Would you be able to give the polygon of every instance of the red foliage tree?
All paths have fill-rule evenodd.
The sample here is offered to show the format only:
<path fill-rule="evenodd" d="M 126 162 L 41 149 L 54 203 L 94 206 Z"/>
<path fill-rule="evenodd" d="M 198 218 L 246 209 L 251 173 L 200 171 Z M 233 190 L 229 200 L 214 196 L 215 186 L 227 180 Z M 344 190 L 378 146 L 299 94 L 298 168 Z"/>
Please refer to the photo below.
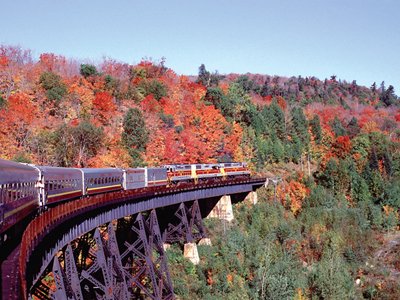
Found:
<path fill-rule="evenodd" d="M 105 124 L 109 124 L 109 119 L 116 110 L 116 106 L 113 102 L 113 97 L 107 92 L 98 92 L 93 100 L 93 109 L 95 113 L 98 117 L 101 123 Z"/>

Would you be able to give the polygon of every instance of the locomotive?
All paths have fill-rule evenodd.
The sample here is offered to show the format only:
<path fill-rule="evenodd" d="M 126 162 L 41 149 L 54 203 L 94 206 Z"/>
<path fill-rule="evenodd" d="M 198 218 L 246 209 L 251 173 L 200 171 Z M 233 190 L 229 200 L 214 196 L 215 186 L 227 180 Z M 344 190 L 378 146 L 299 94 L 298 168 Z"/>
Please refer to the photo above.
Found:
<path fill-rule="evenodd" d="M 241 162 L 210 164 L 172 164 L 159 167 L 137 168 L 64 168 L 18 163 L 0 159 L 0 243 L 6 239 L 6 232 L 19 222 L 30 215 L 40 212 L 50 206 L 65 201 L 70 201 L 82 197 L 113 191 L 138 189 L 162 186 L 171 186 L 178 185 L 183 182 L 191 182 L 196 184 L 200 181 L 241 177 L 250 177 L 250 172 L 245 163 Z"/>

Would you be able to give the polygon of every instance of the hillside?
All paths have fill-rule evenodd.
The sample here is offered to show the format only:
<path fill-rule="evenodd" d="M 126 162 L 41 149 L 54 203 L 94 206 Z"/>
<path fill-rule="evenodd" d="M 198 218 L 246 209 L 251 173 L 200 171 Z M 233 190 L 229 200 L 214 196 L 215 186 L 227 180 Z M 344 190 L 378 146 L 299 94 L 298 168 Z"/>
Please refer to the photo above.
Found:
<path fill-rule="evenodd" d="M 273 190 L 266 190 L 258 208 L 235 207 L 242 217 L 226 233 L 229 244 L 221 243 L 218 225 L 208 224 L 217 242 L 204 256 L 214 258 L 195 268 L 172 252 L 172 263 L 185 267 L 186 277 L 199 285 L 187 289 L 175 282 L 175 286 L 181 286 L 181 298 L 197 293 L 214 299 L 228 297 L 227 286 L 242 287 L 230 297 L 251 298 L 345 298 L 355 296 L 371 299 L 378 297 L 397 298 L 398 284 L 380 273 L 375 276 L 380 280 L 364 279 L 366 272 L 375 278 L 374 271 L 365 267 L 365 263 L 380 249 L 379 236 L 399 230 L 400 190 L 400 104 L 393 87 L 382 82 L 366 87 L 340 80 L 334 76 L 321 80 L 314 77 L 283 77 L 254 74 L 226 74 L 210 73 L 202 64 L 197 77 L 179 76 L 165 65 L 165 61 L 143 61 L 136 65 L 106 59 L 98 64 L 84 63 L 49 53 L 42 54 L 38 60 L 32 58 L 30 51 L 16 47 L 0 46 L 0 158 L 44 165 L 90 167 L 159 165 L 173 163 L 247 161 L 254 172 L 278 175 L 283 179 L 277 190 L 277 203 L 273 202 Z M 257 242 L 246 252 L 240 251 L 252 240 Z M 356 287 L 354 281 L 361 278 L 363 283 Z M 380 255 L 379 264 L 385 260 Z"/>

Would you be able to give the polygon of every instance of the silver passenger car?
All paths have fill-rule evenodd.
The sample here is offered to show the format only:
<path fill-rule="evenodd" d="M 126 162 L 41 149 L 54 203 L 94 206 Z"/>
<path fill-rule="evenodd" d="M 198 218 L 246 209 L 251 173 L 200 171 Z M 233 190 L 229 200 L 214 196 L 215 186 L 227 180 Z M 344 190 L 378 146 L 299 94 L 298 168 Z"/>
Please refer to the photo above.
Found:
<path fill-rule="evenodd" d="M 83 189 L 84 195 L 91 195 L 111 191 L 121 190 L 123 187 L 123 176 L 124 170 L 117 168 L 94 168 L 96 169 L 88 168 L 84 168 L 80 169 L 77 169 L 81 171 L 83 180 Z"/>
<path fill-rule="evenodd" d="M 0 159 L 0 225 L 1 241 L 3 238 L 3 233 L 8 229 L 31 213 L 35 211 L 39 204 L 38 201 L 39 197 L 37 188 L 36 188 L 39 178 L 39 171 L 36 169 L 28 165 Z"/>
<path fill-rule="evenodd" d="M 83 192 L 82 177 L 82 173 L 78 169 L 70 168 L 53 167 L 45 166 L 35 166 L 40 170 L 41 176 L 41 193 L 43 193 L 43 197 L 47 200 L 46 204 L 52 204 L 57 202 L 82 196 Z"/>

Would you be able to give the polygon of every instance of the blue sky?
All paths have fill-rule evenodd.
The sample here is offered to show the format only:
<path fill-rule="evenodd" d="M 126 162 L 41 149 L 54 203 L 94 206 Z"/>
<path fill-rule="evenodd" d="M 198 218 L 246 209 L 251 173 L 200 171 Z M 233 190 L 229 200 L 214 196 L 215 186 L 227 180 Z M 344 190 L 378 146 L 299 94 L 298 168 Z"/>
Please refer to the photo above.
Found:
<path fill-rule="evenodd" d="M 16 45 L 32 50 L 36 58 L 41 53 L 54 53 L 81 60 L 99 62 L 105 56 L 128 63 L 137 63 L 144 57 L 156 59 L 166 57 L 166 65 L 180 74 L 197 74 L 199 65 L 204 63 L 209 71 L 217 70 L 222 74 L 231 73 L 254 73 L 289 76 L 314 76 L 323 79 L 334 74 L 339 78 L 349 81 L 356 80 L 360 84 L 369 86 L 375 81 L 379 84 L 384 81 L 395 86 L 396 93 L 400 95 L 400 0 L 281 0 L 277 1 L 245 0 L 224 0 L 182 1 L 177 0 L 147 1 L 126 0 L 122 1 L 85 0 L 0 0 L 1 7 L 0 28 L 0 43 L 4 45 Z"/>

